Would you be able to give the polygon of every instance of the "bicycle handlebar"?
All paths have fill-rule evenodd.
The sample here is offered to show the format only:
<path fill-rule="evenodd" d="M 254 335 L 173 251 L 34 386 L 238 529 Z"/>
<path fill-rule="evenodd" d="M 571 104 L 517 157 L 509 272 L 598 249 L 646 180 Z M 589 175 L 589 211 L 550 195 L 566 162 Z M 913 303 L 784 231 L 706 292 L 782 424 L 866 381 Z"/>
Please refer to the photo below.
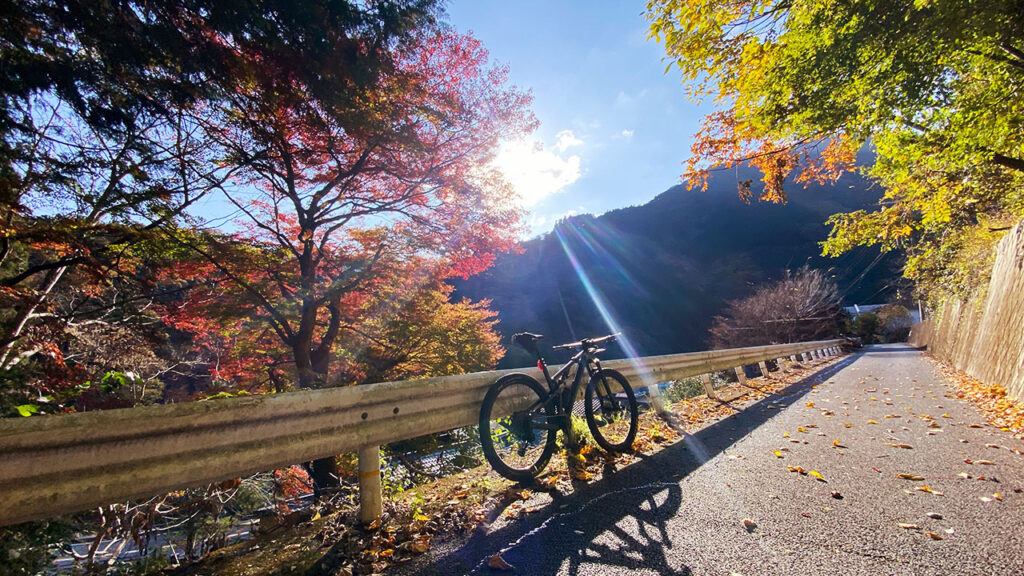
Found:
<path fill-rule="evenodd" d="M 552 350 L 557 350 L 573 348 L 590 347 L 606 342 L 613 341 L 622 334 L 620 332 L 596 338 L 592 338 L 582 339 L 581 341 L 552 346 Z"/>

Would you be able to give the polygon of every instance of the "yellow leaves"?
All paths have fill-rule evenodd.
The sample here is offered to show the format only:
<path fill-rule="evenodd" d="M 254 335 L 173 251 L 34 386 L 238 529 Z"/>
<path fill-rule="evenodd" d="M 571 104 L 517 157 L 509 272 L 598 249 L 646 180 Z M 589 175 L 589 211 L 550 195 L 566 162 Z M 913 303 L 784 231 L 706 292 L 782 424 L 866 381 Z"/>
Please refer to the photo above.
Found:
<path fill-rule="evenodd" d="M 833 441 L 833 447 L 838 448 L 844 448 L 846 447 L 842 445 L 840 440 L 838 439 L 837 439 Z"/>
<path fill-rule="evenodd" d="M 897 473 L 894 477 L 898 479 L 901 479 L 915 481 L 921 481 L 925 480 L 925 477 L 920 475 L 915 474 L 903 473 Z"/>
<path fill-rule="evenodd" d="M 787 433 L 783 433 L 782 437 L 785 438 L 789 438 L 789 434 Z"/>
<path fill-rule="evenodd" d="M 889 443 L 888 446 L 893 447 L 904 449 L 913 449 L 912 445 L 900 443 Z"/>
<path fill-rule="evenodd" d="M 811 476 L 822 482 L 826 482 L 826 481 L 822 475 L 819 472 L 812 470 L 807 473 Z"/>
<path fill-rule="evenodd" d="M 782 458 L 785 456 L 779 451 L 777 450 L 772 453 L 778 458 Z"/>
<path fill-rule="evenodd" d="M 788 471 L 794 472 L 798 473 L 802 475 L 807 475 L 808 472 L 803 468 L 800 466 L 788 466 Z"/>
<path fill-rule="evenodd" d="M 852 423 L 844 423 L 844 428 L 851 428 L 853 426 Z"/>
<path fill-rule="evenodd" d="M 983 460 L 974 460 L 973 462 L 974 464 L 983 465 L 987 465 L 991 466 L 996 465 L 996 463 L 992 461 L 981 459 Z"/>
<path fill-rule="evenodd" d="M 920 526 L 916 524 L 910 523 L 898 523 L 898 527 L 909 530 L 920 530 Z"/>
<path fill-rule="evenodd" d="M 813 402 L 807 402 L 806 405 L 809 408 L 813 408 L 815 405 L 815 403 Z"/>
<path fill-rule="evenodd" d="M 867 424 L 872 425 L 877 425 L 878 423 L 877 421 L 873 420 L 869 420 L 868 419 Z"/>
<path fill-rule="evenodd" d="M 918 491 L 933 494 L 937 496 L 944 496 L 944 494 L 931 488 L 930 486 L 926 485 L 922 485 L 920 486 L 915 486 L 915 490 Z"/>
<path fill-rule="evenodd" d="M 807 429 L 803 427 L 799 427 L 798 426 L 797 431 L 803 433 L 807 433 Z"/>

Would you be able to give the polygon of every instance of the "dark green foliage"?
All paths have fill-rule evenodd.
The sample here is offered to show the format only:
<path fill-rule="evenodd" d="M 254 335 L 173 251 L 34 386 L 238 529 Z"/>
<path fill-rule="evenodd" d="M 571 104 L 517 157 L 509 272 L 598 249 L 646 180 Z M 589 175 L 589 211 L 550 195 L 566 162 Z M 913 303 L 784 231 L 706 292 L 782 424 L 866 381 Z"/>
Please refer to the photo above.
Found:
<path fill-rule="evenodd" d="M 42 572 L 52 560 L 50 546 L 65 540 L 71 536 L 71 526 L 61 519 L 54 519 L 46 521 L 25 523 L 13 526 L 0 527 L 0 572 L 5 576 L 27 576 Z"/>
<path fill-rule="evenodd" d="M 852 334 L 860 338 L 864 344 L 869 344 L 874 343 L 880 340 L 878 336 L 879 320 L 877 315 L 872 312 L 864 312 L 859 314 L 852 320 L 850 330 Z"/>

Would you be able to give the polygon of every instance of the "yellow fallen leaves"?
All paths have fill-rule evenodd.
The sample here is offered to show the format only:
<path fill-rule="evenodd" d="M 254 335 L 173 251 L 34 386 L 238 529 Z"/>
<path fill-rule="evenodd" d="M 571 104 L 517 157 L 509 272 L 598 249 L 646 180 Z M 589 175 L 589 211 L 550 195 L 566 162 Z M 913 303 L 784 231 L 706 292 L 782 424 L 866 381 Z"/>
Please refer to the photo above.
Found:
<path fill-rule="evenodd" d="M 931 493 L 937 496 L 943 496 L 945 495 L 941 492 L 933 489 L 927 485 L 922 485 L 917 487 L 916 485 L 915 490 L 928 493 Z"/>
<path fill-rule="evenodd" d="M 803 427 L 798 427 L 797 430 L 799 432 L 806 433 L 807 431 L 807 429 Z"/>
<path fill-rule="evenodd" d="M 900 443 L 889 443 L 888 446 L 893 447 L 895 447 L 903 449 L 913 449 L 912 445 Z"/>
<path fill-rule="evenodd" d="M 916 524 L 910 523 L 897 523 L 900 528 L 911 530 L 920 530 L 920 526 Z"/>
<path fill-rule="evenodd" d="M 809 408 L 813 408 L 815 405 L 815 403 L 813 402 L 807 402 L 806 405 Z"/>
<path fill-rule="evenodd" d="M 877 425 L 878 423 L 877 421 L 868 419 L 867 424 L 872 425 L 872 424 Z"/>
<path fill-rule="evenodd" d="M 903 473 L 897 473 L 894 478 L 916 481 L 921 481 L 925 480 L 925 477 L 920 475 L 915 474 Z"/>
<path fill-rule="evenodd" d="M 926 531 L 923 533 L 928 536 L 933 540 L 943 540 L 943 537 L 939 534 L 934 532 Z"/>
<path fill-rule="evenodd" d="M 822 482 L 826 482 L 826 481 L 822 475 L 819 472 L 812 470 L 808 472 L 808 476 L 809 475 L 816 478 L 817 479 Z"/>
<path fill-rule="evenodd" d="M 778 458 L 782 458 L 785 456 L 779 451 L 777 450 L 772 453 Z"/>

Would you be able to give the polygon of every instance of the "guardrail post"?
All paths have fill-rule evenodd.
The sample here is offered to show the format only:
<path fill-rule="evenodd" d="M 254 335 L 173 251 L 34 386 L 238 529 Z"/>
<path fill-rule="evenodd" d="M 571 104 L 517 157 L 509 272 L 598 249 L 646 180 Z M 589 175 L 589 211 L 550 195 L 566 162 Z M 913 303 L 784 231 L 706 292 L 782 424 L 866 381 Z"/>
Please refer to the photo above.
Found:
<path fill-rule="evenodd" d="M 739 383 L 745 385 L 747 381 L 744 368 L 743 366 L 738 366 L 734 368 L 734 370 L 736 375 Z"/>
<path fill-rule="evenodd" d="M 713 386 L 710 374 L 705 373 L 701 375 L 701 381 L 708 397 L 714 399 L 716 398 L 716 395 Z"/>
<path fill-rule="evenodd" d="M 762 377 L 767 378 L 771 377 L 766 361 L 759 361 L 758 365 L 762 375 Z"/>
<path fill-rule="evenodd" d="M 359 491 L 360 513 L 360 521 L 365 525 L 371 524 L 382 516 L 382 490 L 380 464 L 380 446 L 374 445 L 362 447 L 358 450 Z"/>

